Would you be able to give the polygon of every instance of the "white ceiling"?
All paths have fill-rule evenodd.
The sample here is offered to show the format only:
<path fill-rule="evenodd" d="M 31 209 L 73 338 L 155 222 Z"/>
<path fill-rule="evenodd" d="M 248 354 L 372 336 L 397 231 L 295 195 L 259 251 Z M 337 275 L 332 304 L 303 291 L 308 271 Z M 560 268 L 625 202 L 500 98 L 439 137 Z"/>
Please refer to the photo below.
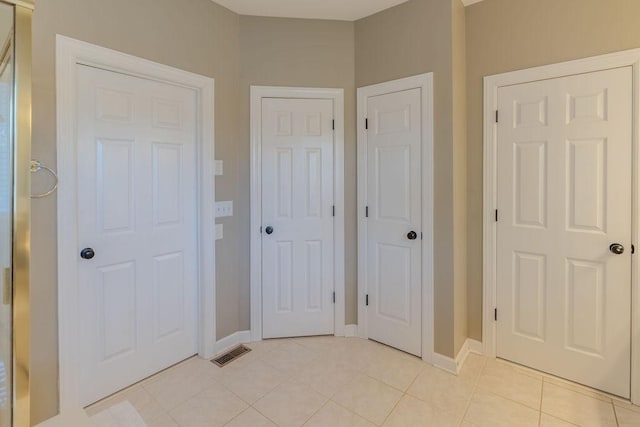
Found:
<path fill-rule="evenodd" d="M 405 2 L 409 0 L 213 0 L 217 3 L 239 14 L 244 15 L 297 18 L 324 19 L 354 21 Z"/>
<path fill-rule="evenodd" d="M 212 0 L 217 3 L 241 15 L 318 19 L 353 21 L 360 19 L 405 2 L 409 0 L 280 0 Z M 461 0 L 466 7 L 484 0 Z"/>

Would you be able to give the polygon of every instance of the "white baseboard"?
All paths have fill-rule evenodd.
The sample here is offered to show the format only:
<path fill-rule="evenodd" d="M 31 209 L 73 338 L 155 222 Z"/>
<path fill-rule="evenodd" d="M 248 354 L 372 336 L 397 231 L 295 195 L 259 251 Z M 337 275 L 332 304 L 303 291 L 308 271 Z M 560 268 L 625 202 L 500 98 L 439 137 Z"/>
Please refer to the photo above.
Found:
<path fill-rule="evenodd" d="M 470 353 L 472 353 L 482 355 L 484 354 L 483 347 L 483 343 L 479 341 L 472 339 L 466 339 L 469 344 L 469 349 Z"/>
<path fill-rule="evenodd" d="M 239 331 L 217 341 L 215 345 L 215 355 L 220 354 L 225 352 L 239 345 L 251 342 L 251 331 Z"/>
<path fill-rule="evenodd" d="M 357 335 L 358 326 L 354 324 L 350 324 L 352 325 L 345 325 L 345 337 L 356 337 Z"/>
<path fill-rule="evenodd" d="M 75 410 L 68 410 L 37 425 L 37 427 L 67 427 L 71 426 L 78 427 L 89 427 L 92 425 L 89 418 L 86 413 L 82 408 L 79 408 Z"/>
<path fill-rule="evenodd" d="M 457 372 L 456 362 L 453 358 L 434 352 L 433 354 L 432 361 L 433 365 L 438 368 L 457 375 L 458 371 Z"/>
<path fill-rule="evenodd" d="M 464 343 L 457 355 L 455 359 L 436 353 L 433 354 L 433 365 L 439 368 L 454 374 L 458 375 L 464 364 L 467 358 L 470 353 L 482 354 L 482 343 L 468 338 Z"/>
<path fill-rule="evenodd" d="M 460 374 L 459 373 L 464 365 L 470 352 L 470 341 L 468 338 L 464 343 L 457 355 L 456 358 L 455 362 L 456 370 L 456 374 Z"/>

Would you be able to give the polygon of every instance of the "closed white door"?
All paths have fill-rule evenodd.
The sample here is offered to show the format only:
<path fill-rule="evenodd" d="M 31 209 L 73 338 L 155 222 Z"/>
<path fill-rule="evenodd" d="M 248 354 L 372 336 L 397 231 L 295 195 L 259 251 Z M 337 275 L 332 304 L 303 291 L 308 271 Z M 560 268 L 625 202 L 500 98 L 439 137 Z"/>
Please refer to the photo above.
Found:
<path fill-rule="evenodd" d="M 422 231 L 421 142 L 422 138 L 421 119 L 421 88 L 408 90 L 371 97 L 367 101 L 368 130 L 367 135 L 367 287 L 367 328 L 369 338 L 418 356 L 422 353 L 422 330 L 421 245 Z"/>
<path fill-rule="evenodd" d="M 263 98 L 262 103 L 262 275 L 263 338 L 334 334 L 334 162 L 333 101 L 324 99 L 281 99 Z"/>
<path fill-rule="evenodd" d="M 497 353 L 500 357 L 624 397 L 630 395 L 632 135 L 632 71 L 630 67 L 499 88 L 498 160 L 497 289 Z"/>
<path fill-rule="evenodd" d="M 80 395 L 83 405 L 89 404 L 159 371 L 196 353 L 197 277 L 196 226 L 196 95 L 192 90 L 90 67 L 78 66 L 77 139 L 78 206 L 77 211 L 79 236 L 78 253 L 80 323 L 79 327 Z"/>

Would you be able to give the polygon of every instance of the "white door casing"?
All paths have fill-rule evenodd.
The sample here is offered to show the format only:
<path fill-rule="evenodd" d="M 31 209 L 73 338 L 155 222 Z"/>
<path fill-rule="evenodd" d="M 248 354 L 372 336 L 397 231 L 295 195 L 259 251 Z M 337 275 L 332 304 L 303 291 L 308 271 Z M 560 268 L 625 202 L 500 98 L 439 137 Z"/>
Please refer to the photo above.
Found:
<path fill-rule="evenodd" d="M 640 61 L 640 49 L 630 50 L 516 71 L 485 77 L 484 88 L 483 205 L 483 353 L 489 357 L 496 357 L 497 322 L 494 321 L 494 310 L 497 303 L 496 298 L 497 224 L 495 220 L 495 211 L 497 204 L 497 133 L 496 112 L 498 108 L 498 88 L 519 84 L 631 66 L 633 79 L 631 94 L 633 102 L 632 125 L 632 196 L 631 201 L 632 243 L 637 245 L 640 240 L 640 229 L 639 225 L 640 211 L 640 153 L 639 149 L 640 123 Z M 640 354 L 640 265 L 637 256 L 631 256 L 631 355 Z M 640 357 L 631 357 L 631 401 L 636 404 L 640 404 Z"/>
<path fill-rule="evenodd" d="M 87 164 L 83 172 L 77 167 L 82 148 L 78 143 L 79 115 L 87 112 L 78 110 L 80 70 L 86 65 L 103 73 L 124 75 L 126 79 L 138 79 L 160 87 L 170 86 L 182 93 L 191 92 L 191 115 L 196 127 L 192 129 L 192 153 L 184 155 L 187 150 L 168 144 L 155 144 L 156 170 L 176 171 L 176 155 L 182 150 L 182 167 L 191 155 L 191 171 L 186 171 L 192 188 L 189 192 L 195 197 L 190 206 L 182 211 L 182 215 L 191 216 L 191 256 L 195 265 L 191 278 L 194 282 L 191 309 L 193 313 L 185 314 L 185 320 L 197 324 L 190 337 L 189 354 L 196 352 L 206 358 L 213 356 L 215 345 L 215 285 L 214 208 L 214 177 L 212 165 L 214 148 L 213 105 L 214 83 L 211 79 L 58 35 L 57 41 L 58 171 L 60 182 L 58 195 L 58 248 L 60 391 L 60 411 L 64 412 L 78 408 L 86 400 L 81 388 L 82 346 L 80 339 L 84 327 L 79 324 L 87 307 L 81 306 L 82 293 L 89 291 L 82 280 L 93 281 L 99 278 L 87 276 L 80 267 L 80 251 L 84 246 L 80 239 L 80 221 L 87 221 L 85 213 L 76 210 L 80 200 L 79 186 L 90 184 L 81 180 L 80 173 L 97 173 Z M 153 207 L 156 202 L 158 215 L 148 221 L 156 228 L 168 227 L 177 206 L 169 195 L 174 195 L 178 188 L 170 176 L 161 171 L 157 176 L 170 179 L 158 181 L 156 199 L 152 198 L 153 188 L 147 199 L 138 202 Z M 166 272 L 175 273 L 175 248 L 163 247 L 160 243 L 158 249 L 168 251 L 156 258 L 157 276 L 165 275 L 156 283 L 167 290 L 177 291 Z M 171 120 L 176 110 L 159 95 L 156 86 L 153 97 L 157 104 L 154 112 L 146 116 L 147 121 L 165 125 L 165 136 L 176 123 Z M 124 142 L 119 143 L 114 140 L 127 135 L 114 135 L 103 147 L 103 164 L 112 166 L 131 153 Z M 177 337 L 180 333 L 170 333 L 178 317 L 161 317 L 150 336 L 167 335 L 155 341 L 162 347 Z M 110 231 L 114 235 L 125 232 L 114 230 L 125 223 L 122 206 L 109 205 L 102 220 L 104 224 L 116 227 Z M 104 187 L 106 193 L 126 187 L 127 178 L 124 172 Z M 102 270 L 104 279 L 114 279 L 120 273 L 127 273 L 126 263 Z M 115 339 L 108 342 L 106 348 L 116 352 L 125 348 L 128 341 Z M 162 307 L 172 304 L 166 299 L 151 299 L 144 309 L 150 310 L 154 303 Z M 121 107 L 125 98 L 116 96 L 110 100 Z M 98 262 L 100 256 L 109 254 L 109 249 L 99 251 L 93 261 Z M 121 319 L 112 318 L 112 326 L 119 327 Z M 128 356 L 127 350 L 111 359 Z M 121 290 L 131 295 L 131 290 L 121 286 Z M 110 195 L 123 198 L 118 190 Z M 164 352 L 176 357 L 176 350 Z M 121 274 L 122 279 L 128 280 L 131 275 Z M 146 156 L 154 160 L 153 151 Z M 156 139 L 165 137 L 161 133 Z"/>
<path fill-rule="evenodd" d="M 264 87 L 252 86 L 251 91 L 251 227 L 251 326 L 252 340 L 282 336 L 294 336 L 324 334 L 344 335 L 345 328 L 344 279 L 344 145 L 343 89 Z M 273 234 L 266 234 L 268 225 L 273 227 Z"/>
<path fill-rule="evenodd" d="M 333 213 L 333 101 L 326 99 L 288 99 L 262 98 L 262 244 L 263 338 L 322 335 L 334 334 Z"/>
<path fill-rule="evenodd" d="M 370 338 L 421 357 L 422 324 L 421 309 L 421 238 L 422 228 L 421 177 L 421 88 L 369 97 L 367 101 L 368 130 L 367 137 L 367 228 L 367 292 L 366 297 L 368 334 Z"/>
<path fill-rule="evenodd" d="M 430 73 L 358 89 L 358 254 L 358 335 L 363 338 L 371 338 L 420 356 L 425 362 L 433 361 L 433 97 L 432 74 Z M 408 239 L 411 231 L 416 233 L 415 240 Z"/>
<path fill-rule="evenodd" d="M 497 204 L 499 219 L 497 226 L 497 356 L 624 397 L 629 397 L 630 372 L 631 238 L 632 132 L 632 68 L 627 67 L 504 87 L 498 90 L 499 111 L 497 161 Z M 612 243 L 623 244 L 627 251 L 620 255 L 613 254 L 609 248 Z"/>
<path fill-rule="evenodd" d="M 78 71 L 78 217 L 78 242 L 80 248 L 91 247 L 96 253 L 92 259 L 78 258 L 80 322 L 80 387 L 83 405 L 90 404 L 174 364 L 196 353 L 197 312 L 196 163 L 195 159 L 196 119 L 196 95 L 194 90 L 80 65 Z"/>

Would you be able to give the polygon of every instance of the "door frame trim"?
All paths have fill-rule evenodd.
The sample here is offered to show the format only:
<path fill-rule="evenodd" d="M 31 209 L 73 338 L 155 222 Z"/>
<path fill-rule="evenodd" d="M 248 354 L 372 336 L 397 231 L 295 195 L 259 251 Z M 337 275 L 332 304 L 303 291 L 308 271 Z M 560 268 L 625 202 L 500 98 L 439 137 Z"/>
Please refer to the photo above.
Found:
<path fill-rule="evenodd" d="M 483 194 L 483 352 L 488 357 L 495 358 L 497 350 L 497 333 L 494 312 L 496 305 L 497 281 L 496 277 L 497 247 L 497 228 L 494 215 L 497 204 L 497 126 L 495 113 L 498 109 L 498 91 L 500 87 L 611 69 L 631 66 L 633 77 L 633 117 L 632 226 L 632 242 L 637 246 L 640 242 L 640 224 L 638 218 L 640 211 L 640 146 L 639 142 L 640 128 L 640 48 L 620 52 L 499 74 L 485 77 L 484 83 Z M 631 379 L 631 401 L 636 404 L 640 403 L 640 358 L 636 356 L 640 353 L 640 264 L 637 256 L 632 256 L 631 350 L 632 354 Z"/>
<path fill-rule="evenodd" d="M 194 90 L 197 95 L 198 110 L 196 118 L 199 126 L 196 144 L 198 168 L 197 180 L 198 190 L 197 198 L 198 304 L 197 336 L 198 354 L 205 359 L 214 356 L 216 339 L 215 298 L 215 225 L 214 221 L 215 177 L 213 166 L 214 152 L 214 80 L 210 78 L 63 36 L 57 34 L 56 43 L 57 101 L 57 166 L 60 185 L 57 196 L 57 235 L 65 238 L 58 238 L 58 323 L 60 412 L 77 409 L 80 405 L 77 365 L 78 361 L 78 331 L 79 317 L 77 291 L 79 286 L 77 265 L 78 255 L 77 205 L 76 148 L 77 65 L 86 65 L 106 70 L 180 86 Z"/>
<path fill-rule="evenodd" d="M 422 230 L 424 236 L 422 242 L 422 360 L 432 364 L 434 353 L 434 310 L 433 243 L 434 167 L 433 102 L 433 72 L 358 88 L 357 93 L 357 162 L 358 177 L 357 181 L 358 207 L 358 337 L 368 339 L 366 302 L 367 286 L 366 276 L 367 266 L 366 248 L 367 244 L 367 232 L 365 212 L 367 204 L 367 132 L 365 128 L 365 120 L 367 116 L 367 98 L 380 95 L 417 88 L 421 88 L 422 112 Z"/>
<path fill-rule="evenodd" d="M 328 99 L 333 101 L 335 126 L 334 139 L 334 199 L 335 207 L 334 230 L 334 289 L 336 296 L 334 307 L 334 336 L 345 336 L 345 236 L 344 225 L 345 221 L 344 192 L 344 88 L 313 88 L 293 87 L 251 86 L 250 88 L 250 132 L 251 148 L 250 171 L 251 192 L 250 271 L 251 280 L 250 303 L 251 308 L 250 325 L 252 341 L 262 341 L 262 259 L 260 226 L 262 226 L 261 219 L 262 192 L 261 188 L 262 178 L 261 158 L 262 98 Z"/>

